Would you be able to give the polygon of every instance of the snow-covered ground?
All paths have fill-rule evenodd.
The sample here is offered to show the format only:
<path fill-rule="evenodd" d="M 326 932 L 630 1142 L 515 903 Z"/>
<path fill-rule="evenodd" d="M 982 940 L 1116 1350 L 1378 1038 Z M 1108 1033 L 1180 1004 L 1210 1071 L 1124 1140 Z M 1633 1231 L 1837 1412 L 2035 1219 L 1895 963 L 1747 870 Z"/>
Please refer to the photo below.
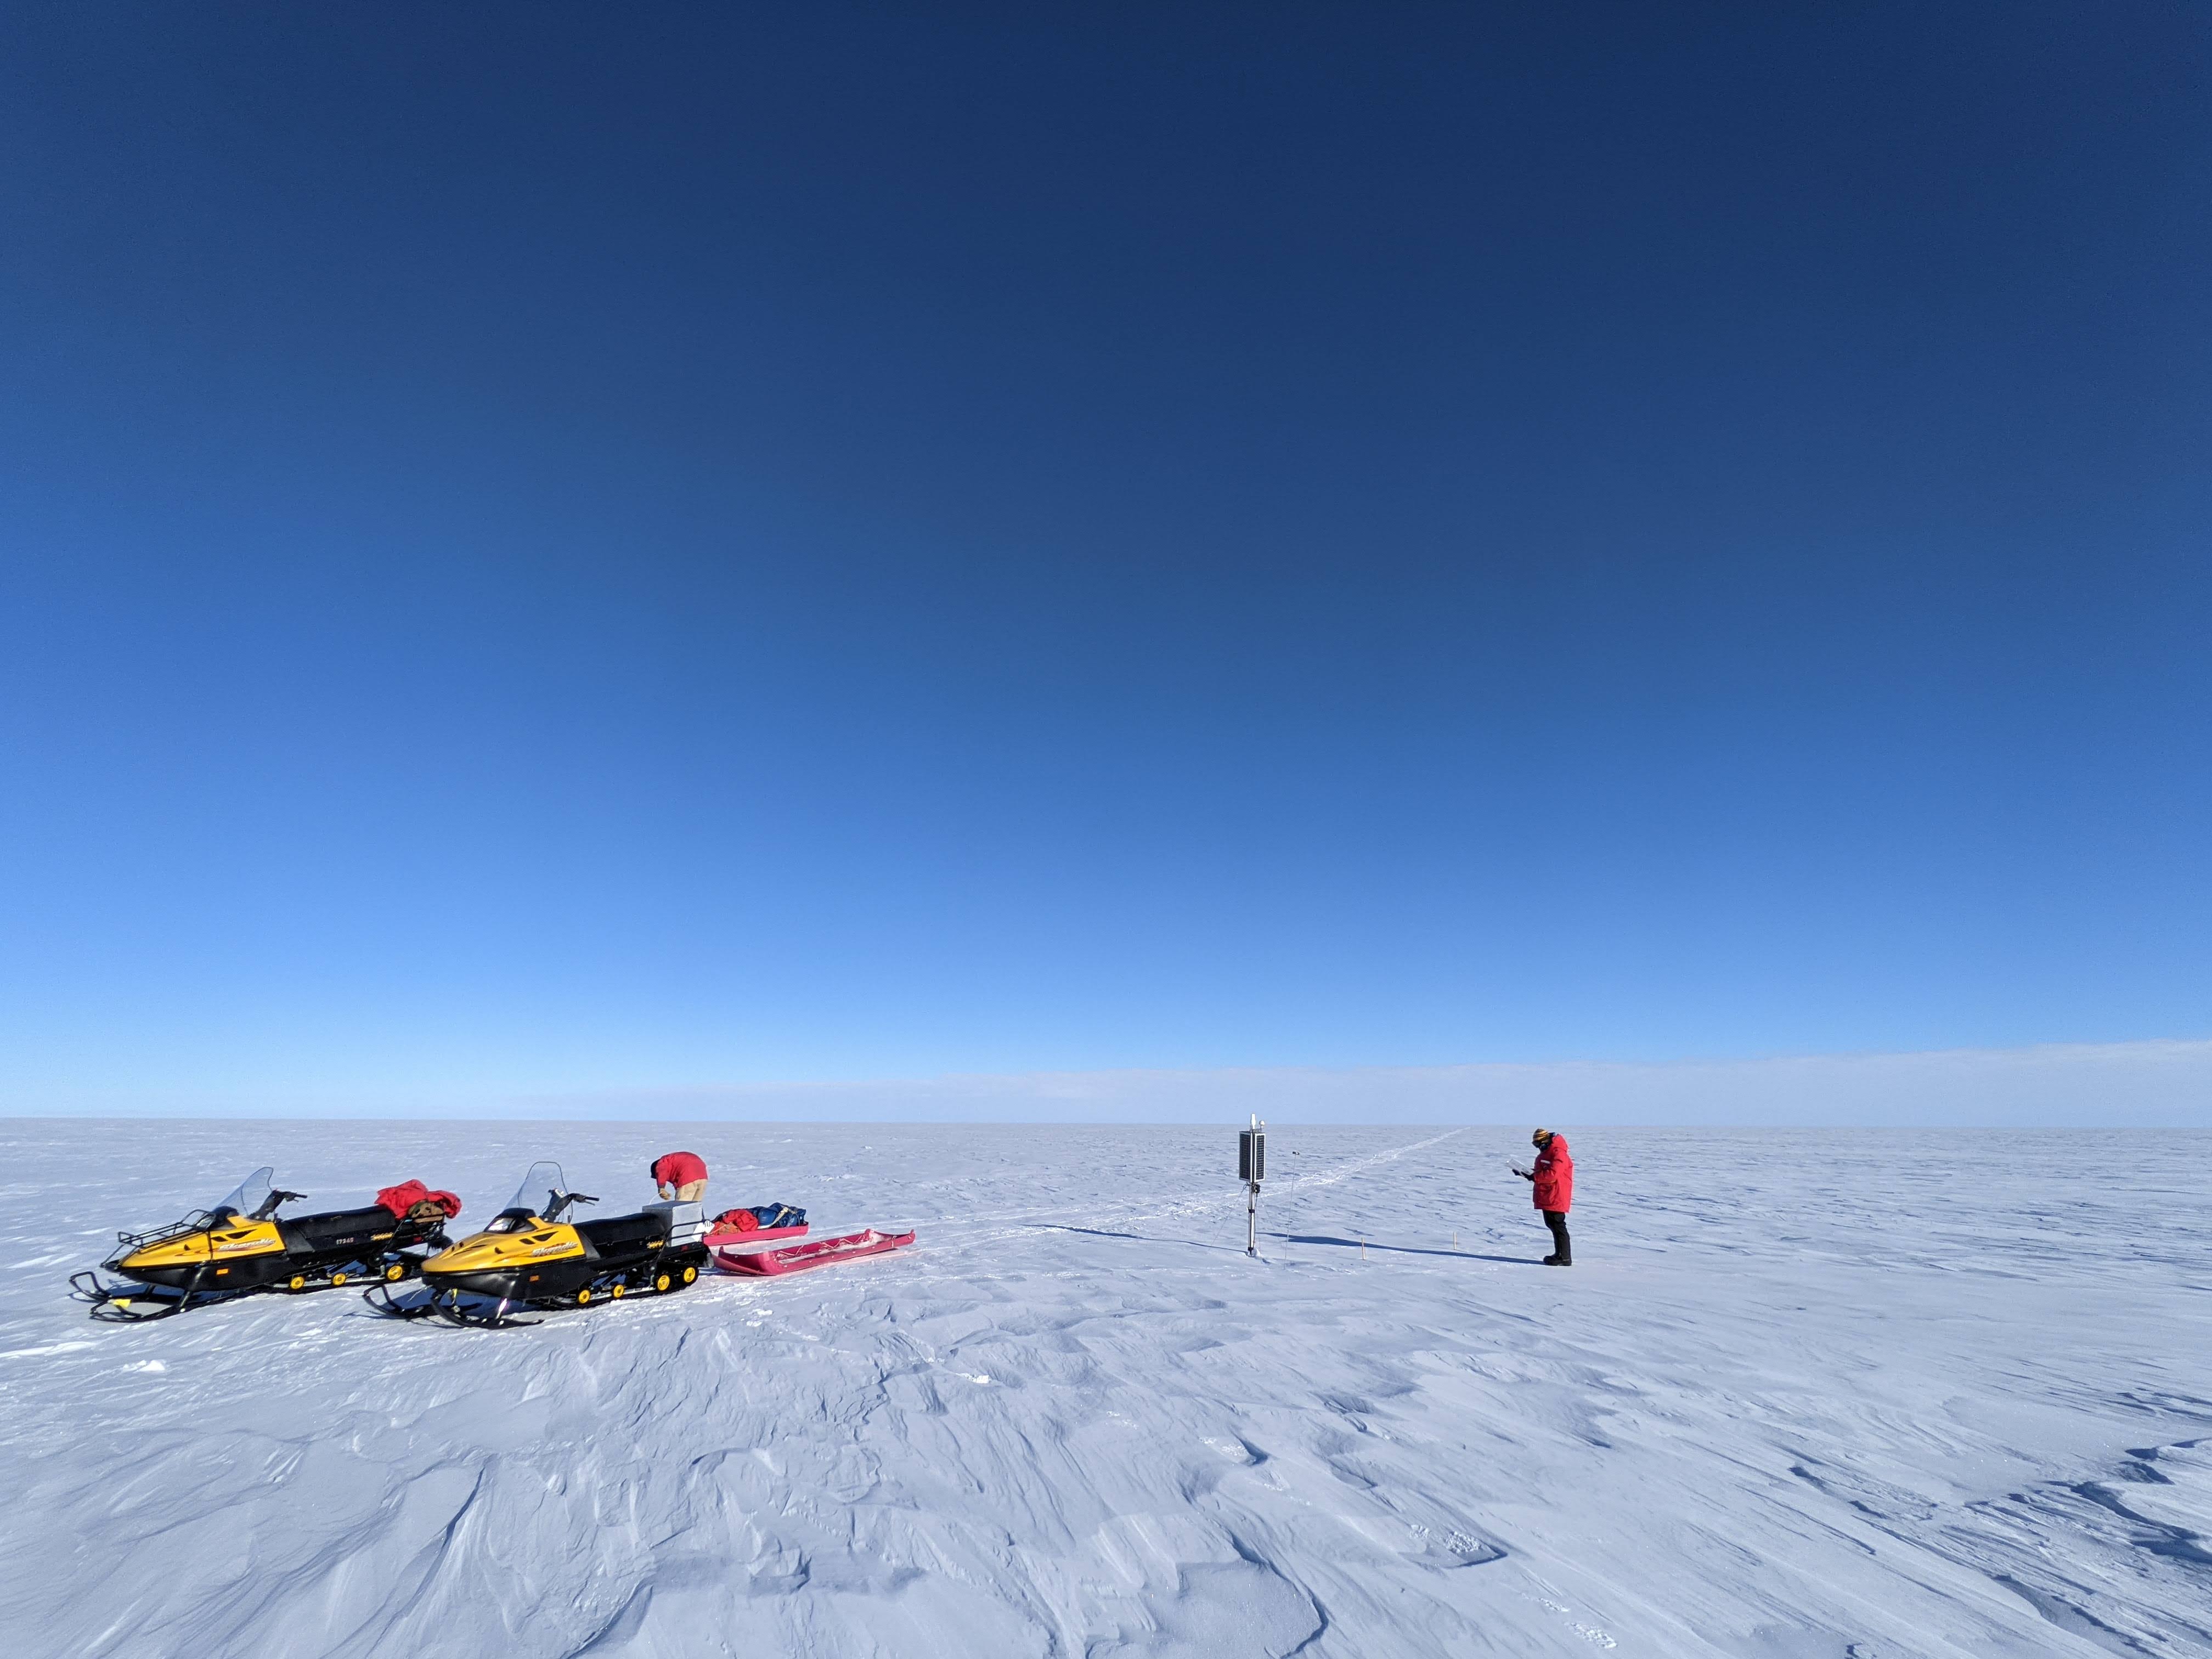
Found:
<path fill-rule="evenodd" d="M 1547 1238 L 1507 1161 L 1526 1154 L 1521 1131 L 1277 1128 L 1254 1262 L 1227 1129 L 99 1123 L 7 1123 L 0 1243 L 0 1618 L 13 1656 L 1186 1656 L 1736 1655 L 2212 1655 L 2212 1136 L 1577 1130 L 1576 1267 L 1539 1267 Z M 787 1198 L 823 1222 L 914 1223 L 913 1250 L 781 1280 L 732 1280 L 497 1334 L 378 1320 L 349 1291 L 257 1298 L 134 1329 L 91 1324 L 63 1286 L 113 1235 L 212 1200 L 257 1163 L 333 1208 L 410 1175 L 460 1191 L 480 1223 L 535 1157 L 556 1157 L 609 1215 L 648 1198 L 647 1158 L 679 1146 L 714 1164 L 710 1206 Z"/>

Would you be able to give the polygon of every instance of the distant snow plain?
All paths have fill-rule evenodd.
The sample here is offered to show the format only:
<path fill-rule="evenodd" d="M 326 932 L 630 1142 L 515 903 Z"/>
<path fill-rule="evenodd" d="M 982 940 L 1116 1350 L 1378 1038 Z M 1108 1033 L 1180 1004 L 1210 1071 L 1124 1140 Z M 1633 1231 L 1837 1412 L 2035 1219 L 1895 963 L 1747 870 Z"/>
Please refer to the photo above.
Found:
<path fill-rule="evenodd" d="M 1548 1241 L 1508 1162 L 1525 1158 L 1525 1131 L 1277 1127 L 1254 1261 L 1227 1128 L 21 1121 L 6 1123 L 0 1290 L 0 1617 L 17 1657 L 428 1656 L 1200 1656 L 1549 1655 L 1831 1656 L 2212 1655 L 2212 1133 L 1576 1130 L 1575 1267 L 1538 1267 Z M 556 1158 L 609 1215 L 649 1199 L 647 1160 L 680 1145 L 711 1163 L 710 1207 L 778 1198 L 806 1206 L 816 1223 L 914 1224 L 913 1249 L 780 1280 L 731 1280 L 495 1334 L 378 1319 L 349 1291 L 249 1299 L 136 1329 L 91 1324 L 63 1282 L 133 1228 L 211 1202 L 256 1164 L 333 1208 L 409 1176 L 459 1190 L 481 1223 L 535 1158 Z"/>

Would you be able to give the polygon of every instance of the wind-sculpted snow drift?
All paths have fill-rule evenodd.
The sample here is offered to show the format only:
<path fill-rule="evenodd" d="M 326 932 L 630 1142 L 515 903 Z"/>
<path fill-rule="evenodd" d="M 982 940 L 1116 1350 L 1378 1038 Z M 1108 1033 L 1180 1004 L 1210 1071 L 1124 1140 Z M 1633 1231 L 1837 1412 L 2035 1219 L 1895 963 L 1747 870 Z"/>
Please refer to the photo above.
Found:
<path fill-rule="evenodd" d="M 16 1658 L 434 1655 L 957 1656 L 1627 1655 L 2212 1656 L 2212 1135 L 1897 1134 L 1577 1130 L 1576 1268 L 1536 1267 L 1549 1242 L 1507 1164 L 1526 1131 L 1276 1130 L 1258 1261 L 1248 1261 L 1228 1131 L 1106 1129 L 86 1123 L 9 1125 L 0 1278 L 0 1615 Z M 558 1155 L 578 1185 L 634 1208 L 651 1153 L 678 1143 L 708 1154 L 720 1194 L 787 1194 L 824 1221 L 917 1225 L 915 1248 L 793 1279 L 731 1279 L 501 1334 L 392 1323 L 343 1291 L 242 1300 L 137 1329 L 92 1324 L 63 1285 L 125 1228 L 172 1218 L 258 1163 L 331 1206 L 410 1174 L 457 1188 L 479 1222 L 532 1156 Z"/>

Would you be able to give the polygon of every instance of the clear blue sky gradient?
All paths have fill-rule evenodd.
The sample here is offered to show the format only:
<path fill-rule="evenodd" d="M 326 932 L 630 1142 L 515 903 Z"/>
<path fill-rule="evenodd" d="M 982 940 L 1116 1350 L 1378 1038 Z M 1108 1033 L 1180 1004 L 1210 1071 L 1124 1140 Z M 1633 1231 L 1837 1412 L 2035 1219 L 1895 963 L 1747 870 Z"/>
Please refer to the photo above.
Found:
<path fill-rule="evenodd" d="M 2202 6 L 617 8 L 531 5 L 10 6 L 0 17 L 0 1071 L 19 1110 L 51 1088 L 574 1087 L 1030 1069 L 1638 1058 L 2212 1036 L 2212 27 Z"/>

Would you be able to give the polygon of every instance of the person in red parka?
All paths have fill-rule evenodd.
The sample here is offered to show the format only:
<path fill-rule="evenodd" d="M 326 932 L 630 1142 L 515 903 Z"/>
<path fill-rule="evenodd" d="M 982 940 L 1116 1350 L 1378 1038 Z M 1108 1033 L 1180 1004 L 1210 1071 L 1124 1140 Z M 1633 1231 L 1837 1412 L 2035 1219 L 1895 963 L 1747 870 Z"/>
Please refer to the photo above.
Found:
<path fill-rule="evenodd" d="M 1543 1258 L 1543 1265 L 1571 1267 L 1571 1247 L 1565 1218 L 1571 1204 L 1573 1166 L 1568 1143 L 1565 1136 L 1539 1127 L 1531 1137 L 1538 1153 L 1532 1170 L 1516 1168 L 1515 1172 L 1533 1182 L 1534 1205 L 1542 1214 L 1554 1242 L 1554 1253 Z"/>
<path fill-rule="evenodd" d="M 688 1152 L 674 1152 L 658 1158 L 649 1170 L 661 1200 L 673 1199 L 685 1202 L 697 1202 L 702 1199 L 707 1185 L 708 1171 L 705 1164 L 696 1154 Z"/>

